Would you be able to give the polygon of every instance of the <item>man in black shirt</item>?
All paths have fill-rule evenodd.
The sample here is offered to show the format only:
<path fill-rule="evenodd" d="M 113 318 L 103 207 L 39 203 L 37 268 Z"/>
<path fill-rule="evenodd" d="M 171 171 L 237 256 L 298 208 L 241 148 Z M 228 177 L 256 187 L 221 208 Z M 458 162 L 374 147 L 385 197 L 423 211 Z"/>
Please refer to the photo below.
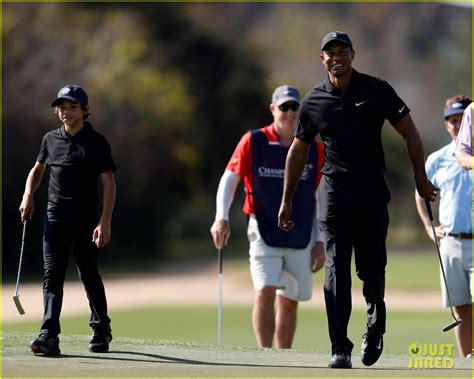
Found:
<path fill-rule="evenodd" d="M 363 282 L 363 292 L 367 305 L 367 324 L 361 348 L 362 363 L 368 367 L 378 360 L 382 351 L 386 317 L 384 298 L 386 255 L 385 243 L 389 219 L 387 205 L 390 199 L 390 194 L 384 179 L 385 163 L 381 138 L 381 130 L 386 118 L 405 140 L 413 168 L 417 190 L 421 197 L 433 201 L 436 196 L 436 189 L 427 179 L 424 167 L 424 156 L 420 136 L 410 116 L 408 107 L 386 81 L 357 72 L 351 67 L 355 53 L 347 33 L 335 31 L 327 34 L 322 40 L 320 57 L 328 75 L 326 79 L 306 95 L 301 104 L 299 122 L 293 143 L 287 156 L 283 196 L 279 216 L 279 225 L 284 231 L 293 228 L 291 201 L 306 160 L 308 149 L 318 132 L 324 142 L 325 162 L 322 170 L 323 176 L 318 192 L 318 216 L 326 247 L 326 273 L 324 289 L 332 354 L 329 364 L 329 368 L 350 368 L 353 343 L 347 338 L 347 328 L 351 311 L 351 280 L 350 265 L 353 248 L 357 274 Z"/>
<path fill-rule="evenodd" d="M 47 165 L 50 169 L 50 177 L 48 191 L 48 201 L 45 219 L 43 242 L 44 274 L 43 288 L 44 302 L 44 314 L 39 337 L 30 343 L 30 349 L 34 355 L 59 355 L 60 314 L 63 296 L 63 288 L 70 250 L 73 250 L 78 270 L 89 300 L 91 315 L 89 324 L 95 332 L 88 348 L 92 352 L 107 352 L 112 338 L 104 286 L 98 271 L 98 248 L 102 248 L 109 242 L 111 235 L 111 220 L 115 199 L 115 189 L 114 172 L 116 168 L 107 139 L 92 128 L 91 124 L 85 120 L 89 114 L 88 96 L 80 86 L 68 85 L 60 90 L 58 95 L 52 104 L 63 126 L 46 134 L 43 139 L 37 161 L 28 176 L 20 209 L 22 223 L 32 218 L 34 210 L 33 196 L 40 183 Z M 98 207 L 98 181 L 100 177 L 103 190 L 102 211 L 99 218 Z"/>

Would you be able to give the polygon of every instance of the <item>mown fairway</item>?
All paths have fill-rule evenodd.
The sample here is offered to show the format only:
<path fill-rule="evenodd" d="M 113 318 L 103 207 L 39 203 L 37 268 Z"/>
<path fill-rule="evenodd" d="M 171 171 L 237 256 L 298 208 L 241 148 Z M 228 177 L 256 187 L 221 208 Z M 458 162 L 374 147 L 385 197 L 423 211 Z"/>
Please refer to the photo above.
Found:
<path fill-rule="evenodd" d="M 331 370 L 326 368 L 327 354 L 313 351 L 293 350 L 287 351 L 224 347 L 219 349 L 213 346 L 165 341 L 147 340 L 124 338 L 116 338 L 110 352 L 106 354 L 93 354 L 86 351 L 88 338 L 83 336 L 67 336 L 62 339 L 62 356 L 55 358 L 36 357 L 27 352 L 24 345 L 35 335 L 31 333 L 4 333 L 3 338 L 3 377 L 7 378 L 16 376 L 25 377 L 123 377 L 225 377 L 229 376 L 274 377 L 401 377 L 471 377 L 471 361 L 457 360 L 453 369 L 407 370 L 408 356 L 384 355 L 376 365 L 366 369 L 360 362 L 358 355 L 353 356 L 354 369 L 348 370 Z"/>
<path fill-rule="evenodd" d="M 184 342 L 216 344 L 217 309 L 213 307 L 162 307 L 138 309 L 127 311 L 111 311 L 113 334 L 117 337 L 123 337 L 177 341 Z M 441 329 L 451 321 L 449 312 L 443 311 L 435 312 L 389 311 L 385 339 L 385 351 L 389 354 L 407 354 L 408 345 L 413 342 L 426 343 L 453 343 L 454 339 L 452 332 L 443 333 Z M 329 353 L 329 342 L 325 310 L 302 308 L 299 314 L 299 322 L 293 348 L 315 350 Z M 256 346 L 251 323 L 251 307 L 224 307 L 223 318 L 223 344 L 236 347 L 248 347 L 252 348 Z M 73 317 L 62 317 L 62 335 L 89 335 L 88 315 Z M 355 345 L 354 352 L 359 349 L 365 323 L 365 313 L 361 311 L 353 311 L 350 323 L 349 335 Z M 7 332 L 37 332 L 40 323 L 34 322 L 11 324 L 3 324 L 3 330 Z"/>
<path fill-rule="evenodd" d="M 292 377 L 303 376 L 321 377 L 330 376 L 400 377 L 437 376 L 472 377 L 470 361 L 458 359 L 454 370 L 408 370 L 408 347 L 411 343 L 430 344 L 455 343 L 452 331 L 444 333 L 440 330 L 452 320 L 448 310 L 416 310 L 416 303 L 413 310 L 388 309 L 387 329 L 384 352 L 379 362 L 374 367 L 366 369 L 360 362 L 359 350 L 365 323 L 365 311 L 354 308 L 349 327 L 349 335 L 355 345 L 353 358 L 354 370 L 330 370 L 326 368 L 330 350 L 325 309 L 302 306 L 299 311 L 298 327 L 294 343 L 294 349 L 290 351 L 257 350 L 251 322 L 251 305 L 227 305 L 224 290 L 223 329 L 223 349 L 215 348 L 217 337 L 217 307 L 208 305 L 143 307 L 124 310 L 110 309 L 114 339 L 111 345 L 111 353 L 95 355 L 87 352 L 87 344 L 91 332 L 88 326 L 88 315 L 73 316 L 63 315 L 62 320 L 61 346 L 63 357 L 58 359 L 33 357 L 28 351 L 28 342 L 37 335 L 40 320 L 24 322 L 3 323 L 3 377 L 21 376 L 68 377 L 87 377 L 232 376 Z M 439 290 L 437 263 L 430 254 L 398 254 L 393 256 L 387 269 L 387 288 L 406 291 L 408 301 L 413 291 L 429 294 Z M 247 262 L 240 260 L 227 260 L 224 267 L 225 273 L 232 273 L 242 280 L 249 280 Z M 354 293 L 360 292 L 359 279 L 354 275 Z M 322 274 L 314 277 L 319 283 L 322 279 Z M 214 284 L 216 277 L 209 280 Z M 178 290 L 188 291 L 187 287 Z M 215 291 L 211 284 L 210 291 Z"/>

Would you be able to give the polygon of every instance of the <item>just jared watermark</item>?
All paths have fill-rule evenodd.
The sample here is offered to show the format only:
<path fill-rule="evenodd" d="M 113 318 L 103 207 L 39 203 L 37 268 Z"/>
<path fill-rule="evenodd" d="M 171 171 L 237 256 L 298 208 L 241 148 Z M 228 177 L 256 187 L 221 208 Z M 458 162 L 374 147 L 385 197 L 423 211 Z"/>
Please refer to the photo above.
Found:
<path fill-rule="evenodd" d="M 409 354 L 408 369 L 451 369 L 455 366 L 455 361 L 453 357 L 454 344 L 447 344 L 443 343 L 439 344 L 427 343 L 422 344 L 415 342 L 410 344 L 408 348 Z"/>

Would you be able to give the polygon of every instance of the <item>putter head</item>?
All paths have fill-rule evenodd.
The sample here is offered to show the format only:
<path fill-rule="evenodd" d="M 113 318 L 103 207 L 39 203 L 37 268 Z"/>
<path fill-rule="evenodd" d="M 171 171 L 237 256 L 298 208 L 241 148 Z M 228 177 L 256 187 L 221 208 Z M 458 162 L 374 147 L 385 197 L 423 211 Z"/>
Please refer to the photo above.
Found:
<path fill-rule="evenodd" d="M 19 299 L 19 295 L 15 295 L 14 297 L 13 295 L 13 300 L 15 304 L 17 309 L 20 314 L 21 315 L 25 314 L 25 312 L 21 304 Z"/>
<path fill-rule="evenodd" d="M 458 319 L 456 320 L 452 323 L 443 328 L 443 332 L 449 331 L 450 330 L 458 326 L 462 321 L 461 319 Z"/>

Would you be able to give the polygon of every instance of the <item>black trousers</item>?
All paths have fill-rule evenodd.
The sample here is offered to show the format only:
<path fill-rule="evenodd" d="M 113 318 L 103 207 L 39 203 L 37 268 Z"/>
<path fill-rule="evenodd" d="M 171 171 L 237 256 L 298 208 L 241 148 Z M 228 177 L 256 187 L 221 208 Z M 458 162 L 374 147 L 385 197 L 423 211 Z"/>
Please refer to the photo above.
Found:
<path fill-rule="evenodd" d="M 324 290 L 330 338 L 332 346 L 332 354 L 351 353 L 353 346 L 347 335 L 347 330 L 352 307 L 351 292 L 351 257 L 354 249 L 356 273 L 363 282 L 363 292 L 367 305 L 367 329 L 377 331 L 383 334 L 385 330 L 386 312 L 384 299 L 385 279 L 385 268 L 387 261 L 386 247 L 385 243 L 389 221 L 387 205 L 390 200 L 390 194 L 382 175 L 367 179 L 358 179 L 343 177 L 332 178 L 324 175 L 318 189 L 318 217 L 325 241 L 326 255 Z"/>
<path fill-rule="evenodd" d="M 44 315 L 41 327 L 41 333 L 47 333 L 51 335 L 58 335 L 61 331 L 59 320 L 63 301 L 63 289 L 70 253 L 73 252 L 80 279 L 84 286 L 89 302 L 91 313 L 89 325 L 96 330 L 106 330 L 111 322 L 107 312 L 107 302 L 103 283 L 98 271 L 98 253 L 96 245 L 92 241 L 92 234 L 97 222 L 97 216 L 95 211 L 86 212 L 81 209 L 69 209 L 48 203 L 45 219 L 43 242 L 44 276 L 43 287 L 44 309 Z"/>

